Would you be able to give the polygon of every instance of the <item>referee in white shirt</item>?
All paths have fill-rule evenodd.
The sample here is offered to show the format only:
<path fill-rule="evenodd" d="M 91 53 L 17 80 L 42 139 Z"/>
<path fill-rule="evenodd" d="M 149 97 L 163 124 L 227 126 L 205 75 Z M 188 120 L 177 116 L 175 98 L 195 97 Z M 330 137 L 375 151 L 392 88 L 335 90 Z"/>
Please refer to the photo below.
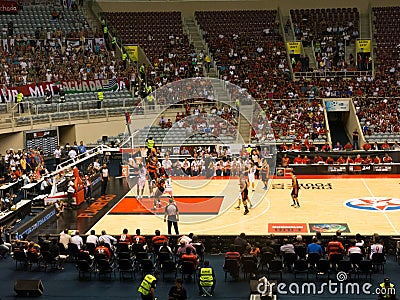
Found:
<path fill-rule="evenodd" d="M 170 197 L 169 202 L 169 204 L 165 207 L 164 222 L 168 221 L 168 235 L 171 235 L 171 229 L 172 225 L 174 226 L 175 234 L 179 235 L 178 225 L 179 217 L 179 213 L 178 208 L 175 203 L 173 197 Z"/>

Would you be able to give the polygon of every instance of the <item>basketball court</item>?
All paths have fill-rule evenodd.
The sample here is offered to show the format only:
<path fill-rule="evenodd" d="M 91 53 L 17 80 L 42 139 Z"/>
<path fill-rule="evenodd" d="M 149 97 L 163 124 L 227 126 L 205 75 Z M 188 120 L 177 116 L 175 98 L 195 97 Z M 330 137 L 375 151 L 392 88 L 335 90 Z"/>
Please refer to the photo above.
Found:
<path fill-rule="evenodd" d="M 299 194 L 300 208 L 291 207 L 291 178 L 276 177 L 270 181 L 268 190 L 263 189 L 264 185 L 261 181 L 256 181 L 255 191 L 249 190 L 253 207 L 248 215 L 243 216 L 244 208 L 236 209 L 239 192 L 238 178 L 205 180 L 204 179 L 176 177 L 173 181 L 173 193 L 180 212 L 179 230 L 181 234 L 195 233 L 201 235 L 236 235 L 243 231 L 248 235 L 287 234 L 312 234 L 318 231 L 331 234 L 337 230 L 353 235 L 357 233 L 368 235 L 376 232 L 382 235 L 399 235 L 400 229 L 400 175 L 380 177 L 376 176 L 349 176 L 298 176 L 301 189 Z M 126 228 L 133 234 L 137 228 L 141 228 L 142 234 L 154 234 L 155 229 L 160 229 L 162 234 L 166 234 L 167 227 L 163 220 L 164 208 L 168 201 L 167 197 L 162 197 L 162 207 L 152 211 L 153 199 L 145 197 L 141 200 L 136 200 L 136 186 L 124 197 L 102 218 L 92 228 L 99 232 L 104 229 L 110 234 L 119 234 Z M 145 194 L 149 191 L 146 183 Z"/>

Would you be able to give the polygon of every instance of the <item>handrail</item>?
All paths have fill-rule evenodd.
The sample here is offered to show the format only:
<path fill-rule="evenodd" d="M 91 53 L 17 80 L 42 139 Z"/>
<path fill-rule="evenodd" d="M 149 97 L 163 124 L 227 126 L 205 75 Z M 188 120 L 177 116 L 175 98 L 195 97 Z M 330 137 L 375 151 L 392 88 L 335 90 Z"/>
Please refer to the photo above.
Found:
<path fill-rule="evenodd" d="M 375 77 L 375 60 L 373 42 L 374 42 L 373 27 L 373 13 L 371 3 L 369 2 L 368 10 L 369 22 L 369 31 L 370 35 L 371 43 L 370 55 L 372 59 L 372 73 L 374 79 Z"/>
<path fill-rule="evenodd" d="M 352 71 L 347 70 L 343 71 L 331 71 L 327 70 L 323 71 L 317 70 L 314 72 L 295 72 L 296 77 L 305 77 L 309 78 L 320 77 L 322 78 L 327 77 L 337 76 L 344 77 L 355 77 L 361 75 L 361 76 L 372 75 L 373 75 L 371 70 L 364 71 L 360 71 L 356 70 Z"/>
<path fill-rule="evenodd" d="M 56 170 L 51 173 L 50 172 L 50 176 L 53 176 L 74 166 L 82 162 L 99 154 L 101 154 L 107 150 L 113 149 L 108 146 L 104 145 L 100 145 L 100 146 L 93 148 L 82 154 L 76 155 L 78 156 L 74 159 L 69 159 L 63 162 L 56 166 Z"/>

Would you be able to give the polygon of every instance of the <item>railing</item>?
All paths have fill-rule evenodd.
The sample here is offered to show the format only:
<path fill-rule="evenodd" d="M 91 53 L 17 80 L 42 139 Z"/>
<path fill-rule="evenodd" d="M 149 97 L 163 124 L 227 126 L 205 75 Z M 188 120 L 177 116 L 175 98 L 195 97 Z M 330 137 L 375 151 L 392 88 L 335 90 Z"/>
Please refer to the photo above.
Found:
<path fill-rule="evenodd" d="M 375 64 L 374 49 L 374 45 L 373 24 L 373 13 L 371 4 L 370 2 L 368 8 L 369 26 L 369 31 L 370 35 L 371 43 L 370 55 L 372 59 L 372 73 L 375 79 Z"/>
<path fill-rule="evenodd" d="M 50 174 L 51 177 L 59 173 L 59 172 L 67 170 L 80 163 L 99 154 L 103 154 L 103 152 L 109 151 L 111 148 L 105 145 L 101 145 L 89 150 L 82 154 L 77 155 L 75 159 L 69 159 L 57 165 L 56 170 L 51 173 Z"/>
<path fill-rule="evenodd" d="M 373 75 L 371 70 L 365 71 L 356 71 L 358 70 L 352 71 L 348 70 L 340 71 L 332 71 L 328 70 L 322 71 L 318 70 L 314 72 L 295 72 L 295 76 L 296 78 L 300 77 L 313 78 L 337 77 L 351 77 L 364 76 Z"/>

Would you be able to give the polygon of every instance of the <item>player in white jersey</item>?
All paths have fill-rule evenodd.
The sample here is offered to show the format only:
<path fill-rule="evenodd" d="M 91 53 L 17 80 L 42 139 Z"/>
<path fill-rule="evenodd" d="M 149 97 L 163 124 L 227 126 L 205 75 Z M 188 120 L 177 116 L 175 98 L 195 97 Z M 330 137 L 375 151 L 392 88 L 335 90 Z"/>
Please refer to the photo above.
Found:
<path fill-rule="evenodd" d="M 137 187 L 137 199 L 142 199 L 146 181 L 147 181 L 147 170 L 140 162 L 139 167 L 139 169 Z"/>
<path fill-rule="evenodd" d="M 250 163 L 250 166 L 248 170 L 248 177 L 249 183 L 251 187 L 253 192 L 255 191 L 255 174 L 257 170 L 257 167 L 252 163 Z"/>
<path fill-rule="evenodd" d="M 173 196 L 172 189 L 172 179 L 166 174 L 165 184 L 165 188 L 164 193 L 166 193 L 170 195 L 171 197 Z"/>

